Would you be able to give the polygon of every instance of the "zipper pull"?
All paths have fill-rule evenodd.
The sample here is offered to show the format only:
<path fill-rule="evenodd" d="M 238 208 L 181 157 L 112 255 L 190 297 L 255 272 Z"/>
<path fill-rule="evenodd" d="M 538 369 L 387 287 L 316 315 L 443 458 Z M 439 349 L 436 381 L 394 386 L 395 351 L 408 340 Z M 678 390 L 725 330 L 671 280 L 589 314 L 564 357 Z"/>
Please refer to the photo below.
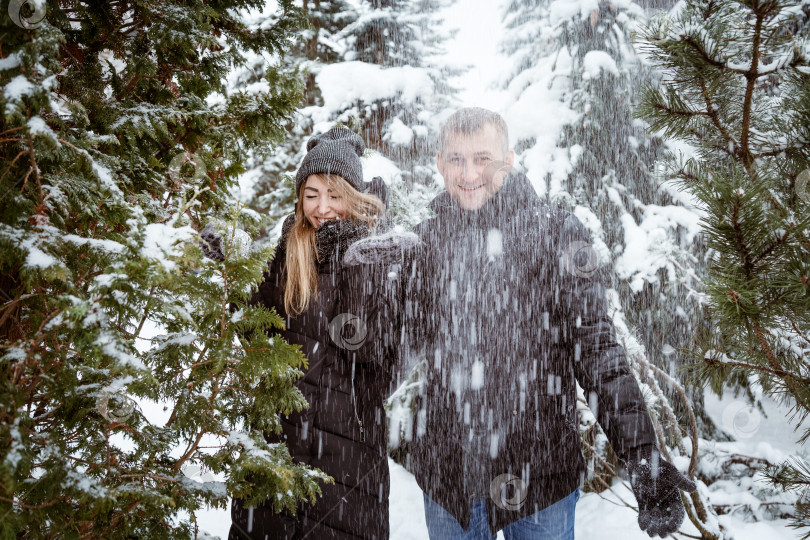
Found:
<path fill-rule="evenodd" d="M 360 420 L 358 420 L 359 427 L 360 431 L 360 442 L 365 442 L 365 434 L 364 429 Z"/>

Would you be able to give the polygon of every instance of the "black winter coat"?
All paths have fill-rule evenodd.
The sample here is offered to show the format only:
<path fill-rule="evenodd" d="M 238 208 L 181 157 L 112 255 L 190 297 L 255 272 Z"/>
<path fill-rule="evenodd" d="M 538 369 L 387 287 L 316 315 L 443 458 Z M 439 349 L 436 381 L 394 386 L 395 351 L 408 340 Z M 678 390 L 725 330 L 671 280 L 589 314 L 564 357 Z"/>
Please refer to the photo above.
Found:
<path fill-rule="evenodd" d="M 638 448 L 655 444 L 654 430 L 638 386 L 616 337 L 606 306 L 605 291 L 593 264 L 588 232 L 574 214 L 544 205 L 524 175 L 512 172 L 499 192 L 476 212 L 460 209 L 445 191 L 430 204 L 437 215 L 416 227 L 423 244 L 411 267 L 405 297 L 408 327 L 417 343 L 426 344 L 426 373 L 418 410 L 409 465 L 420 487 L 467 528 L 473 499 L 485 499 L 492 533 L 565 497 L 581 484 L 584 467 L 578 428 L 575 381 L 579 382 L 618 456 L 625 457 Z"/>
<path fill-rule="evenodd" d="M 389 481 L 384 400 L 390 391 L 390 375 L 395 356 L 390 322 L 385 312 L 385 278 L 371 266 L 344 267 L 342 258 L 348 245 L 367 234 L 367 228 L 351 221 L 329 222 L 317 230 L 317 241 L 320 263 L 318 267 L 318 294 L 306 311 L 295 317 L 285 317 L 286 329 L 278 333 L 289 343 L 300 345 L 308 363 L 304 376 L 295 383 L 309 403 L 309 408 L 282 418 L 283 435 L 266 434 L 268 442 L 284 441 L 295 460 L 321 470 L 334 478 L 335 484 L 322 485 L 323 494 L 314 505 L 301 503 L 295 516 L 286 511 L 276 515 L 270 505 L 248 509 L 234 498 L 229 539 L 387 539 L 389 534 L 388 502 Z M 286 241 L 294 215 L 285 220 L 282 237 L 273 260 L 252 300 L 284 314 L 282 273 Z"/>

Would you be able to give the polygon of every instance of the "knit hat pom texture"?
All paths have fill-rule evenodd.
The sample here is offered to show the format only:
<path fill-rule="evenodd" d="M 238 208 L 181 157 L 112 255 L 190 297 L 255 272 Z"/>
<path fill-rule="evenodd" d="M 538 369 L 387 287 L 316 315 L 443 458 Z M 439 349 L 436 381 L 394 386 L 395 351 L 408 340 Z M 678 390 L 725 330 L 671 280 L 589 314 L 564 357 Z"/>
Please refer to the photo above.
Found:
<path fill-rule="evenodd" d="M 312 174 L 335 174 L 341 176 L 360 192 L 365 191 L 361 164 L 360 159 L 365 150 L 365 145 L 361 137 L 345 127 L 334 127 L 325 133 L 314 136 L 307 142 L 307 152 L 296 175 L 296 194 L 300 191 L 303 182 Z"/>

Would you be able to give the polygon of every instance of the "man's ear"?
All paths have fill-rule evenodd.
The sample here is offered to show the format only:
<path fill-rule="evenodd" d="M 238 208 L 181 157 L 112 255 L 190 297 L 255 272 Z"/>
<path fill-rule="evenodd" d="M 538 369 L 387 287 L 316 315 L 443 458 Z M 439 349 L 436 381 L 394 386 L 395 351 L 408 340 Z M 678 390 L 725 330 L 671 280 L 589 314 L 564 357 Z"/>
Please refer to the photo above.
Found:
<path fill-rule="evenodd" d="M 436 162 L 437 168 L 442 176 L 444 177 L 444 168 L 443 161 L 439 152 L 437 152 L 436 157 Z"/>
<path fill-rule="evenodd" d="M 515 156 L 514 149 L 509 149 L 505 156 L 503 161 L 507 164 L 508 164 L 510 168 L 513 167 L 514 163 L 514 158 Z"/>

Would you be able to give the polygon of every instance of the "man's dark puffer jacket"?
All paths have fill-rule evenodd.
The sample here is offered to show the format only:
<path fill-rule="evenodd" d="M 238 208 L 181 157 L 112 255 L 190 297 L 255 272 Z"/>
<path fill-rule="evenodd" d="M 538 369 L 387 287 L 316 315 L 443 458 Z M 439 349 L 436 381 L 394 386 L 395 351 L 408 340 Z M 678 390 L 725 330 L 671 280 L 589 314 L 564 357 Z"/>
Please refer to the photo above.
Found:
<path fill-rule="evenodd" d="M 393 324 L 385 310 L 388 280 L 381 269 L 368 265 L 345 267 L 341 261 L 349 244 L 368 235 L 367 227 L 356 222 L 345 220 L 326 223 L 318 229 L 316 238 L 320 263 L 318 267 L 318 294 L 306 311 L 294 317 L 285 317 L 286 329 L 278 333 L 289 343 L 299 345 L 308 362 L 305 375 L 295 383 L 309 403 L 309 408 L 283 418 L 283 435 L 266 434 L 269 442 L 285 441 L 294 460 L 321 470 L 334 478 L 335 483 L 321 486 L 323 493 L 314 506 L 302 502 L 295 516 L 286 511 L 276 515 L 270 505 L 247 509 L 237 499 L 233 501 L 230 540 L 255 539 L 387 539 L 389 534 L 388 502 L 389 480 L 386 451 L 386 418 L 382 403 L 390 390 L 391 372 L 395 356 Z M 294 219 L 291 215 L 285 222 L 279 246 L 261 285 L 251 300 L 284 314 L 284 287 L 282 275 L 286 241 Z"/>
<path fill-rule="evenodd" d="M 615 452 L 623 458 L 655 444 L 655 433 L 641 393 L 616 336 L 606 304 L 605 290 L 593 263 L 588 232 L 573 214 L 544 205 L 525 176 L 512 172 L 499 192 L 476 212 L 461 210 L 445 191 L 430 204 L 437 215 L 416 227 L 423 244 L 406 275 L 405 311 L 412 342 L 426 347 L 426 372 L 408 464 L 422 489 L 467 528 L 473 499 L 485 499 L 491 532 L 543 509 L 571 493 L 580 483 L 584 468 L 576 408 L 576 380 L 580 383 Z M 520 493 L 507 493 L 508 504 L 496 504 L 500 483 L 521 487 Z"/>

